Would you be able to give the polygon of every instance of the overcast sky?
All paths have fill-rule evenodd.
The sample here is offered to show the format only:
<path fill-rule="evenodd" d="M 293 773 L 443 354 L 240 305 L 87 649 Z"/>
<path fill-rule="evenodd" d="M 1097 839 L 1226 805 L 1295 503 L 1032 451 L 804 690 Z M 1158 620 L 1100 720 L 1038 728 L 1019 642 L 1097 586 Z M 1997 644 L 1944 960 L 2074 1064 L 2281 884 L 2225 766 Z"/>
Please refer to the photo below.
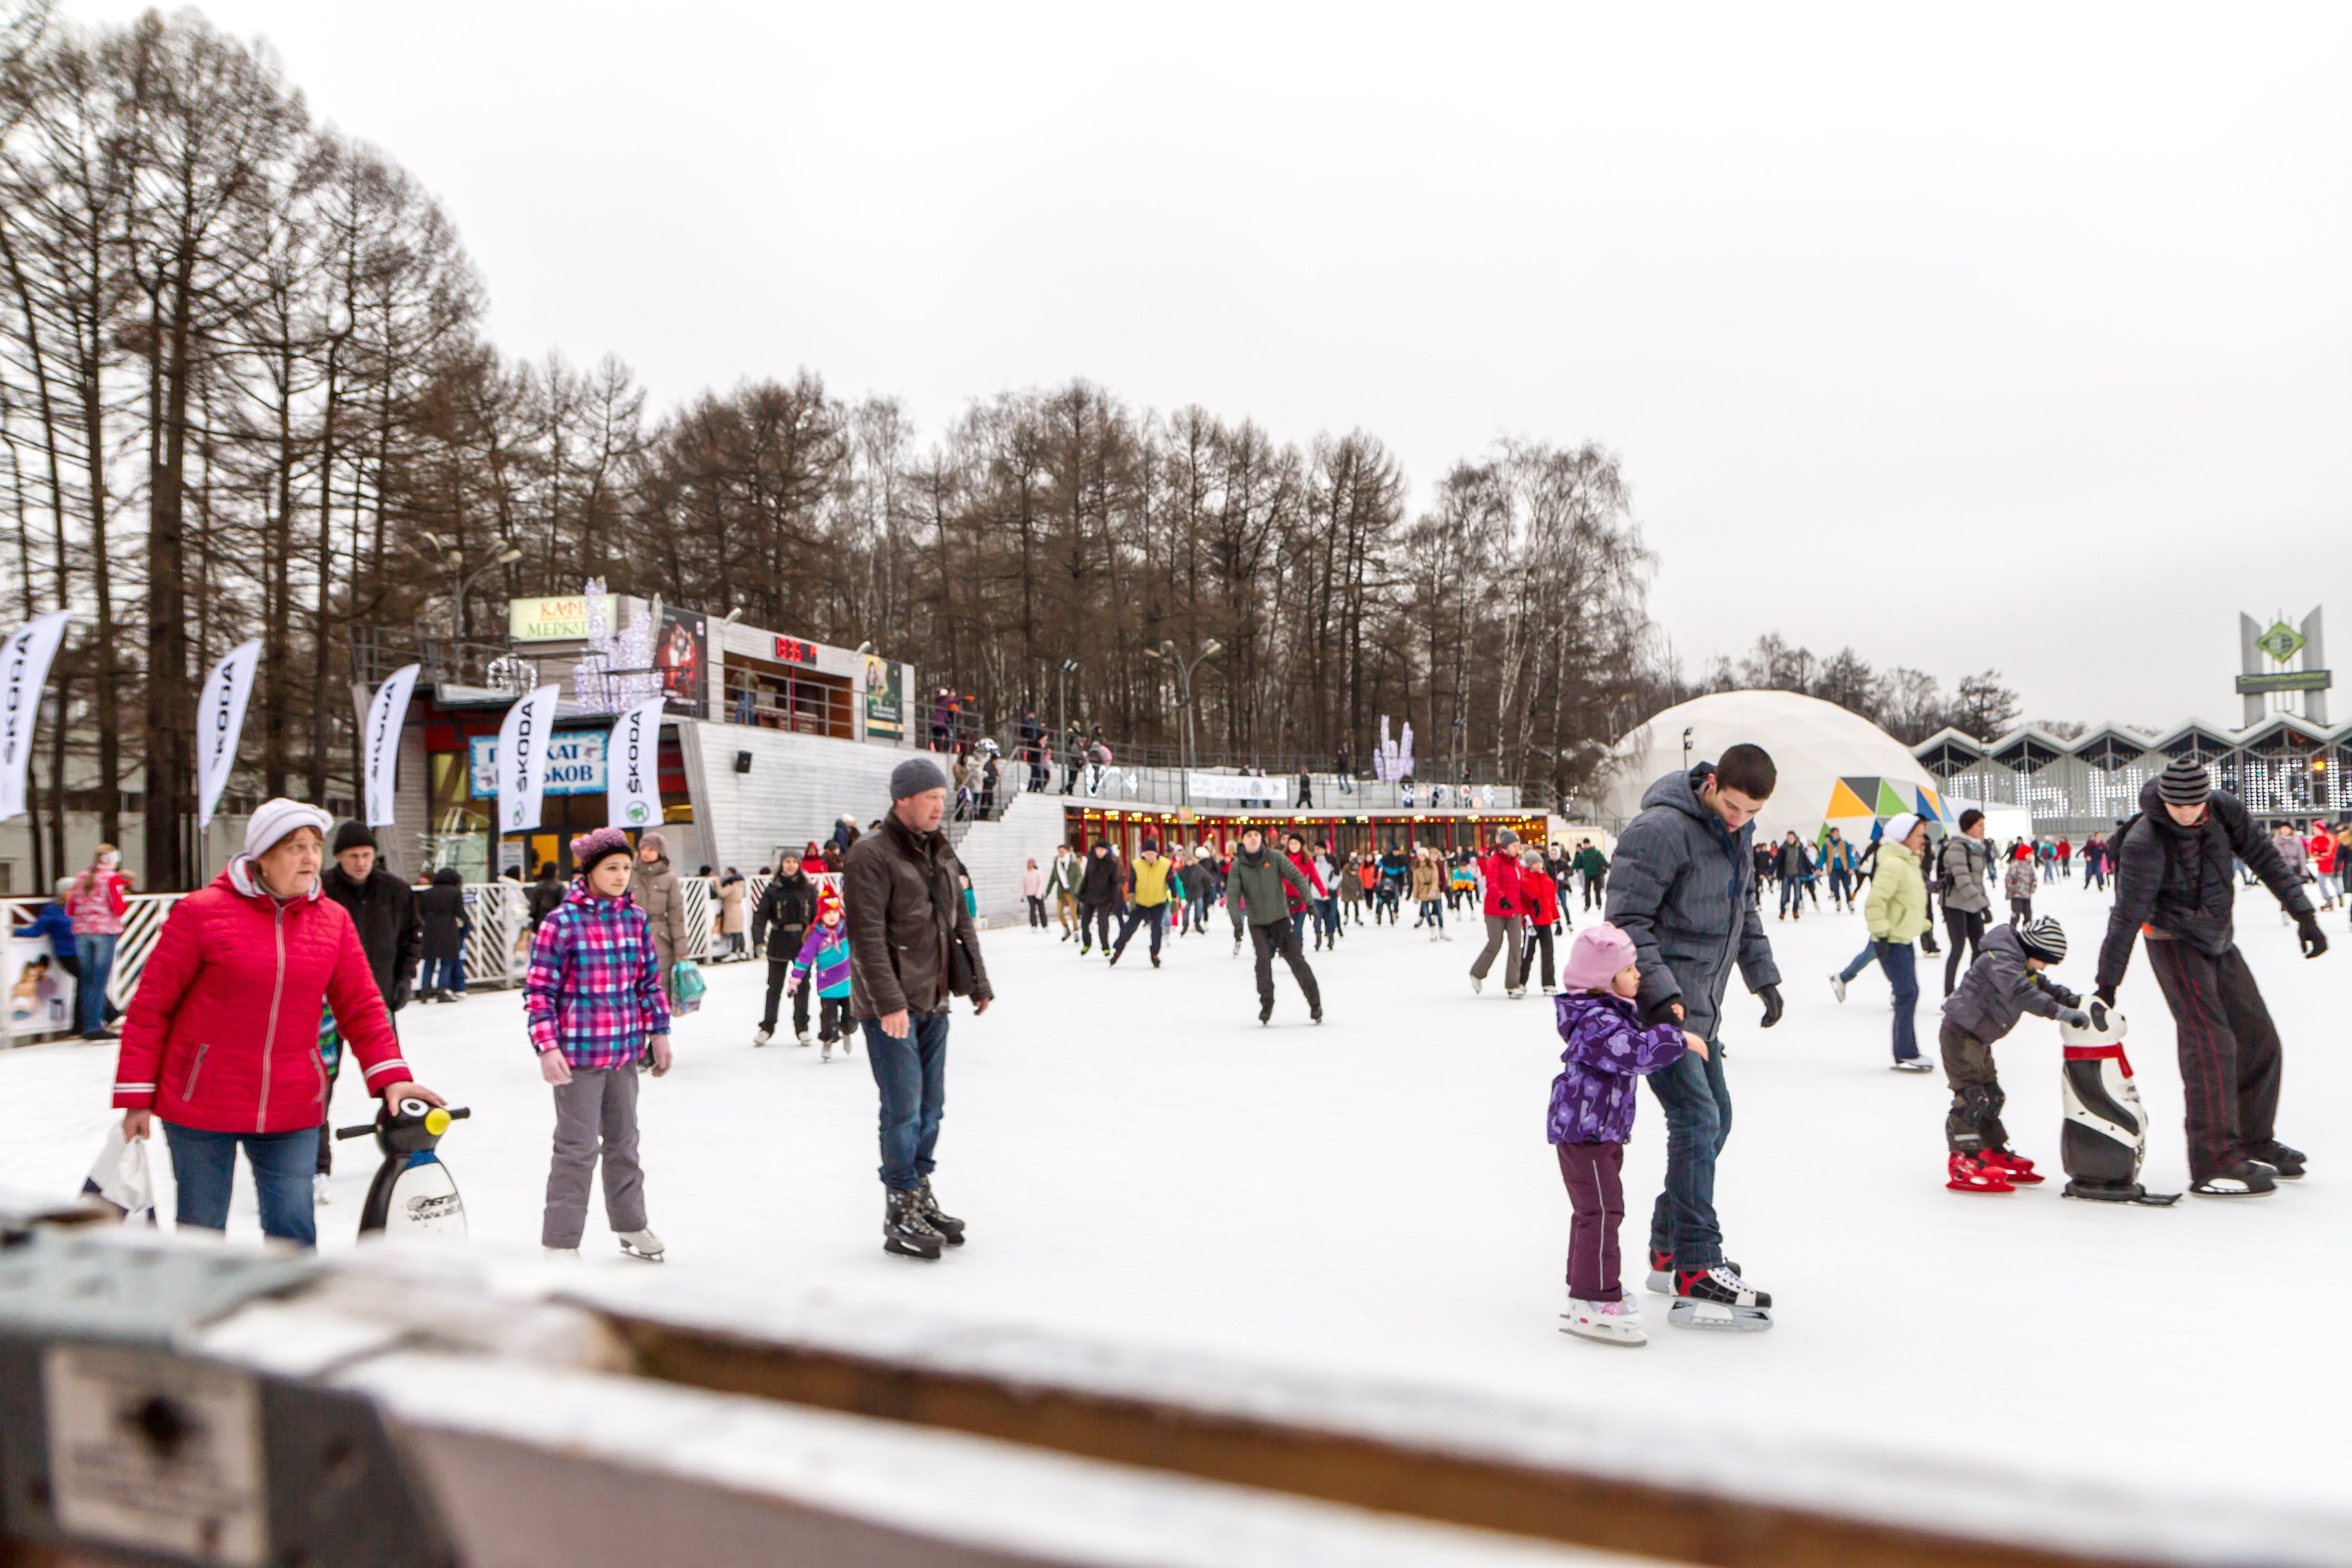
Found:
<path fill-rule="evenodd" d="M 1296 442 L 1360 426 L 1402 456 L 1421 506 L 1446 466 L 1501 435 L 1601 443 L 1621 453 L 1658 568 L 1651 603 L 1691 671 L 1769 631 L 1941 677 L 1999 666 L 2037 717 L 2235 722 L 2236 613 L 2336 611 L 2334 666 L 2352 661 L 2352 7 L 1433 6 L 645 4 L 213 0 L 216 24 L 273 43 L 317 116 L 387 149 L 446 202 L 489 286 L 494 336 L 509 354 L 621 355 L 664 406 L 701 388 L 811 367 L 839 395 L 894 394 L 934 431 L 972 397 L 1085 375 L 1143 409 L 1200 404 Z M 136 7 L 67 0 L 69 16 L 121 18 Z"/>

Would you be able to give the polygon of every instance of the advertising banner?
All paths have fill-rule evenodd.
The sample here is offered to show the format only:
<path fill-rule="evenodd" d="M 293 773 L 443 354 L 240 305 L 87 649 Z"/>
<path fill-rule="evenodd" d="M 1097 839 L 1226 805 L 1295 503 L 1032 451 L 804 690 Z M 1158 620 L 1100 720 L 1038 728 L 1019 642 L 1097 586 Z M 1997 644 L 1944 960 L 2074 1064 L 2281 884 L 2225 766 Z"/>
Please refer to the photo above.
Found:
<path fill-rule="evenodd" d="M 863 686 L 865 690 L 866 739 L 904 740 L 906 732 L 903 667 L 898 662 L 869 655 L 864 658 Z"/>
<path fill-rule="evenodd" d="M 502 722 L 497 745 L 498 826 L 501 835 L 538 827 L 541 819 L 548 759 L 560 687 L 545 684 L 510 707 Z"/>
<path fill-rule="evenodd" d="M 237 646 L 217 662 L 206 679 L 199 704 L 198 729 L 199 828 L 207 827 L 235 764 L 243 722 L 262 645 L 257 637 Z"/>
<path fill-rule="evenodd" d="M 604 731 L 593 730 L 558 730 L 547 742 L 544 794 L 558 795 L 603 794 L 607 786 L 606 737 Z M 469 795 L 476 799 L 490 799 L 498 795 L 497 737 L 475 736 L 468 738 Z"/>
<path fill-rule="evenodd" d="M 608 826 L 627 829 L 642 829 L 658 826 L 663 819 L 658 785 L 658 755 L 664 700 L 657 697 L 634 706 L 618 716 L 611 733 L 607 770 Z"/>
<path fill-rule="evenodd" d="M 1293 781 L 1286 777 L 1271 778 L 1195 773 L 1190 776 L 1190 793 L 1195 800 L 1276 807 L 1289 805 L 1288 788 Z"/>
<path fill-rule="evenodd" d="M 703 718 L 708 663 L 708 618 L 698 612 L 680 610 L 664 605 L 651 664 L 661 679 L 666 712 L 685 717 Z"/>
<path fill-rule="evenodd" d="M 585 640 L 590 637 L 591 595 L 581 594 L 509 600 L 510 642 Z M 600 595 L 604 605 L 604 625 L 608 630 L 619 624 L 618 595 Z"/>
<path fill-rule="evenodd" d="M 50 663 L 63 635 L 69 613 L 62 610 L 34 618 L 0 646 L 0 822 L 26 812 L 26 780 L 37 713 Z"/>
<path fill-rule="evenodd" d="M 69 1030 L 76 1028 L 76 980 L 55 961 L 48 937 L 12 933 L 7 939 L 5 965 L 9 982 L 10 1033 L 19 1036 Z"/>
<path fill-rule="evenodd" d="M 421 667 L 413 663 L 395 671 L 379 688 L 369 706 L 364 738 L 365 820 L 371 827 L 394 824 L 395 768 L 403 724 Z"/>

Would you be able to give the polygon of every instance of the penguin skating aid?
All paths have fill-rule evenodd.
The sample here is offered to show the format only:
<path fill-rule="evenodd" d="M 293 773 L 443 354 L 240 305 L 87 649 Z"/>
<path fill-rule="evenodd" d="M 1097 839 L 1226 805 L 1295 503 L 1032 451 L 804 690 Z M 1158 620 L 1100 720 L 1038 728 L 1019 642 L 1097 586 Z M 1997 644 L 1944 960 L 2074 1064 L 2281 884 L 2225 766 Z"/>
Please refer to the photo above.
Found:
<path fill-rule="evenodd" d="M 2063 1049 L 2061 1162 L 2070 1179 L 2063 1192 L 2069 1198 L 2167 1207 L 2178 1201 L 2179 1194 L 2149 1194 L 2138 1182 L 2147 1145 L 2147 1119 L 2122 1043 L 2128 1026 L 2124 1016 L 2094 999 L 2088 1007 L 2093 1026 L 2086 1029 L 2062 1023 L 2060 1030 Z"/>
<path fill-rule="evenodd" d="M 339 1141 L 373 1133 L 384 1157 L 372 1182 L 359 1221 L 360 1239 L 432 1243 L 462 1242 L 467 1235 L 463 1204 L 453 1177 L 437 1154 L 437 1143 L 453 1121 L 469 1117 L 468 1109 L 437 1107 L 412 1096 L 381 1110 L 374 1123 L 338 1130 Z"/>

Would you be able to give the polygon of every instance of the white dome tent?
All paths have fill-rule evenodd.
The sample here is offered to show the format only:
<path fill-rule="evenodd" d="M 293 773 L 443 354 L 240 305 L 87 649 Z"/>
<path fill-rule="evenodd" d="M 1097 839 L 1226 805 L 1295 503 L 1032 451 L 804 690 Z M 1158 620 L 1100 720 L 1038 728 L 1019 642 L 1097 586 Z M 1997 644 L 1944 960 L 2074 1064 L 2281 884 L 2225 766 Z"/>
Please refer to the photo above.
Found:
<path fill-rule="evenodd" d="M 1660 775 L 1685 765 L 1686 731 L 1690 763 L 1713 760 L 1736 742 L 1757 743 L 1772 756 L 1779 772 L 1778 786 L 1757 822 L 1757 838 L 1779 839 L 1793 829 L 1807 843 L 1816 842 L 1832 825 L 1858 845 L 1869 841 L 1874 824 L 1901 812 L 1914 812 L 1944 823 L 1951 817 L 1934 779 L 1909 750 L 1870 721 L 1829 702 L 1783 690 L 1740 690 L 1701 697 L 1663 711 L 1622 739 L 1612 751 L 1607 777 L 1593 804 L 1599 819 L 1616 831 L 1638 811 L 1641 796 Z"/>

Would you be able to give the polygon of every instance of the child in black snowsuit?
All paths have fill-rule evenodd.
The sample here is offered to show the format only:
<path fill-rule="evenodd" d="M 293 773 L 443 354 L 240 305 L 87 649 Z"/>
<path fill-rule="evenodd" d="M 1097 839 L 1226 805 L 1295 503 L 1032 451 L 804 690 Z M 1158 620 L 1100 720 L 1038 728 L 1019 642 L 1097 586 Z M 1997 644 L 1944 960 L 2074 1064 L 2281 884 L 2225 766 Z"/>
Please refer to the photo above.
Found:
<path fill-rule="evenodd" d="M 1947 1121 L 1948 1187 L 1965 1192 L 2011 1192 L 2017 1184 L 2042 1182 L 2032 1162 L 2010 1152 L 1999 1113 L 2005 1100 L 1997 1078 L 1990 1047 L 2013 1030 L 2026 1012 L 2084 1027 L 2090 1021 L 2077 994 L 2046 978 L 2041 972 L 2064 958 L 2065 935 L 2056 920 L 2047 918 L 1993 928 L 1983 936 L 1977 957 L 1945 1005 L 1939 1042 L 1953 1100 Z"/>

